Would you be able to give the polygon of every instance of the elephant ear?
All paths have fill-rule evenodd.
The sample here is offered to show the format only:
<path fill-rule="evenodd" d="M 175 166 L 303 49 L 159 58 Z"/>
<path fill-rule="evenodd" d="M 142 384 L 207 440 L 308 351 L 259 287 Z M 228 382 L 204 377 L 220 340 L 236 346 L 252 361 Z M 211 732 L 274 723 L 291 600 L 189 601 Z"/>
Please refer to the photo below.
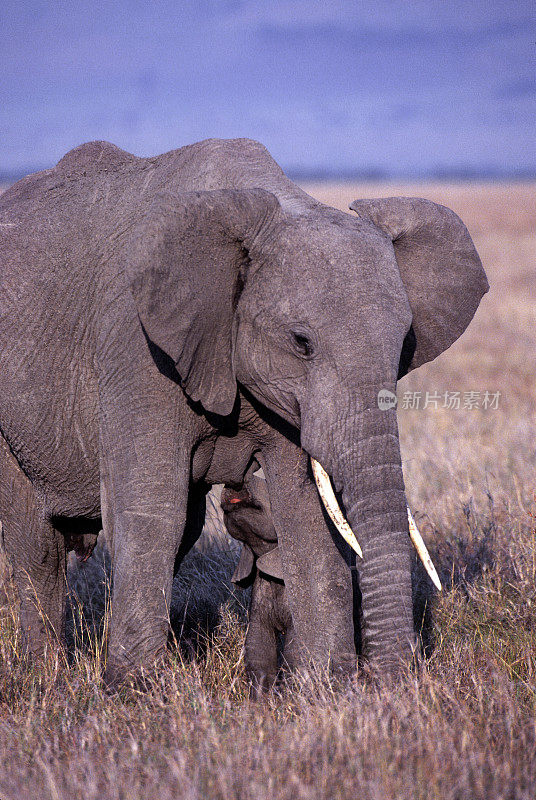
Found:
<path fill-rule="evenodd" d="M 234 311 L 244 283 L 249 246 L 263 225 L 280 207 L 274 195 L 261 189 L 219 190 L 174 194 L 167 192 L 158 194 L 134 231 L 126 267 L 139 317 L 148 338 L 173 360 L 185 391 L 193 401 L 200 402 L 207 411 L 222 415 L 229 414 L 233 409 L 237 390 L 232 361 L 232 332 Z"/>
<path fill-rule="evenodd" d="M 282 581 L 284 580 L 283 569 L 279 547 L 277 545 L 276 547 L 257 559 L 257 567 L 259 571 L 269 577 Z"/>
<path fill-rule="evenodd" d="M 416 350 L 409 369 L 413 369 L 435 358 L 452 344 L 465 330 L 476 311 L 483 295 L 488 291 L 489 287 L 480 259 L 465 225 L 452 210 L 424 199 L 395 197 L 389 198 L 353 201 L 349 207 L 360 217 L 369 220 L 391 238 L 400 272 L 408 297 L 413 316 L 413 327 L 416 337 Z"/>
<path fill-rule="evenodd" d="M 235 584 L 246 588 L 253 582 L 254 576 L 253 574 L 255 566 L 255 557 L 249 545 L 243 544 L 239 561 L 232 576 L 231 581 Z"/>

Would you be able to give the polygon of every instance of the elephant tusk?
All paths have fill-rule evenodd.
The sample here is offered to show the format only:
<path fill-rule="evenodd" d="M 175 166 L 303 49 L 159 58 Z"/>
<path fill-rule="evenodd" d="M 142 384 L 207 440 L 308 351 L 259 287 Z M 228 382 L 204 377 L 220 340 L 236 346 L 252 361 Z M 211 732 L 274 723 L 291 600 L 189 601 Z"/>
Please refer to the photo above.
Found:
<path fill-rule="evenodd" d="M 353 532 L 345 519 L 337 501 L 332 487 L 330 478 L 319 462 L 311 457 L 311 464 L 314 477 L 321 499 L 330 518 L 343 538 L 358 555 L 363 558 L 362 550 Z"/>
<path fill-rule="evenodd" d="M 315 480 L 321 499 L 330 518 L 343 538 L 358 555 L 363 558 L 362 550 L 354 534 L 344 516 L 335 497 L 330 478 L 319 462 L 311 457 L 311 464 Z M 430 578 L 438 590 L 442 591 L 442 586 L 437 572 L 410 510 L 407 505 L 407 512 L 410 538 Z"/>
<path fill-rule="evenodd" d="M 408 520 L 409 524 L 409 534 L 412 542 L 415 547 L 420 558 L 430 578 L 438 590 L 441 591 L 442 587 L 439 577 L 422 537 L 418 530 L 409 507 L 407 507 Z"/>

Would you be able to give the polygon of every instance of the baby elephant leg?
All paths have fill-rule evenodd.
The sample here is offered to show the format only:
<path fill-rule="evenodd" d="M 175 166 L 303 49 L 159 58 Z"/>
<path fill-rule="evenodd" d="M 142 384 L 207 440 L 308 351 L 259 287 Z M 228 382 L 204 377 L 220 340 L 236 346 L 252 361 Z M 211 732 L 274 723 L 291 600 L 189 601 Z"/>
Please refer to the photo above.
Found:
<path fill-rule="evenodd" d="M 246 671 L 251 683 L 250 697 L 258 698 L 271 689 L 276 681 L 280 667 L 285 670 L 291 670 L 299 666 L 301 656 L 290 610 L 287 603 L 285 587 L 281 581 L 268 578 L 261 573 L 257 572 L 253 586 L 250 607 L 250 619 L 245 648 Z M 283 645 L 280 658 L 280 640 L 283 636 Z"/>
<path fill-rule="evenodd" d="M 279 665 L 278 645 L 281 634 L 286 634 L 282 665 L 291 668 L 299 663 L 297 640 L 292 623 L 292 618 L 287 605 L 280 554 L 277 545 L 277 535 L 272 520 L 266 481 L 254 474 L 248 474 L 243 487 L 239 490 L 226 487 L 222 495 L 221 501 L 226 527 L 231 536 L 244 543 L 240 559 L 232 579 L 237 585 L 248 586 L 253 582 L 249 613 L 249 625 L 245 645 L 245 661 L 246 671 L 251 683 L 250 697 L 257 698 L 269 690 L 276 681 Z"/>
<path fill-rule="evenodd" d="M 287 596 L 284 584 L 280 584 L 274 587 L 276 592 L 275 612 L 280 631 L 284 634 L 284 641 L 281 662 L 281 667 L 285 670 L 292 670 L 299 666 L 303 661 L 302 654 L 300 651 L 291 613 L 287 603 Z"/>
<path fill-rule="evenodd" d="M 257 573 L 253 584 L 249 612 L 249 624 L 245 644 L 245 661 L 246 673 L 251 684 L 250 697 L 255 700 L 260 697 L 272 687 L 276 680 L 278 669 L 278 633 L 273 612 L 273 583 Z"/>

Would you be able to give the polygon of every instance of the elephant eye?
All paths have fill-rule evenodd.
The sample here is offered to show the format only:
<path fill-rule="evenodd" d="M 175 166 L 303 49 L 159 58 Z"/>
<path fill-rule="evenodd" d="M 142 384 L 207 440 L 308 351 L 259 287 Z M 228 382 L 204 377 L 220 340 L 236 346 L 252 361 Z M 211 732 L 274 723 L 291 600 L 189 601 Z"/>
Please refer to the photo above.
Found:
<path fill-rule="evenodd" d="M 303 356 L 307 357 L 311 357 L 314 353 L 314 349 L 312 344 L 309 338 L 303 333 L 294 331 L 292 334 L 293 343 L 296 350 Z"/>

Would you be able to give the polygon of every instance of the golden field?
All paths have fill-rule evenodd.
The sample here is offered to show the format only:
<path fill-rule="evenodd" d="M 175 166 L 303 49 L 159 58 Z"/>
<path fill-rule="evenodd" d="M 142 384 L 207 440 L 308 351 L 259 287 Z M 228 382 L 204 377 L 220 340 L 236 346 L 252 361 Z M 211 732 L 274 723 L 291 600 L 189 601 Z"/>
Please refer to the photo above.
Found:
<path fill-rule="evenodd" d="M 415 565 L 415 619 L 426 653 L 419 675 L 408 674 L 399 686 L 380 689 L 360 681 L 352 686 L 335 686 L 323 675 L 294 676 L 262 704 L 249 703 L 242 662 L 246 596 L 228 583 L 236 556 L 235 546 L 216 530 L 191 555 L 176 582 L 171 617 L 176 640 L 145 695 L 126 689 L 117 697 L 106 696 L 99 681 L 106 627 L 107 565 L 100 550 L 82 567 L 71 566 L 72 611 L 69 623 L 70 661 L 65 665 L 52 659 L 29 670 L 21 661 L 13 588 L 6 581 L 0 612 L 0 799 L 9 800 L 33 798 L 101 800 L 189 798 L 323 800 L 339 799 L 533 800 L 536 792 L 536 184 L 311 185 L 304 188 L 324 202 L 345 210 L 353 198 L 414 194 L 452 207 L 468 225 L 492 285 L 466 335 L 438 360 L 404 379 L 399 386 L 399 426 L 408 500 L 438 568 L 445 590 L 438 596 L 419 565 Z M 444 408 L 444 396 L 459 392 L 461 408 Z M 420 408 L 403 407 L 419 392 Z M 467 397 L 476 407 L 462 408 Z"/>

